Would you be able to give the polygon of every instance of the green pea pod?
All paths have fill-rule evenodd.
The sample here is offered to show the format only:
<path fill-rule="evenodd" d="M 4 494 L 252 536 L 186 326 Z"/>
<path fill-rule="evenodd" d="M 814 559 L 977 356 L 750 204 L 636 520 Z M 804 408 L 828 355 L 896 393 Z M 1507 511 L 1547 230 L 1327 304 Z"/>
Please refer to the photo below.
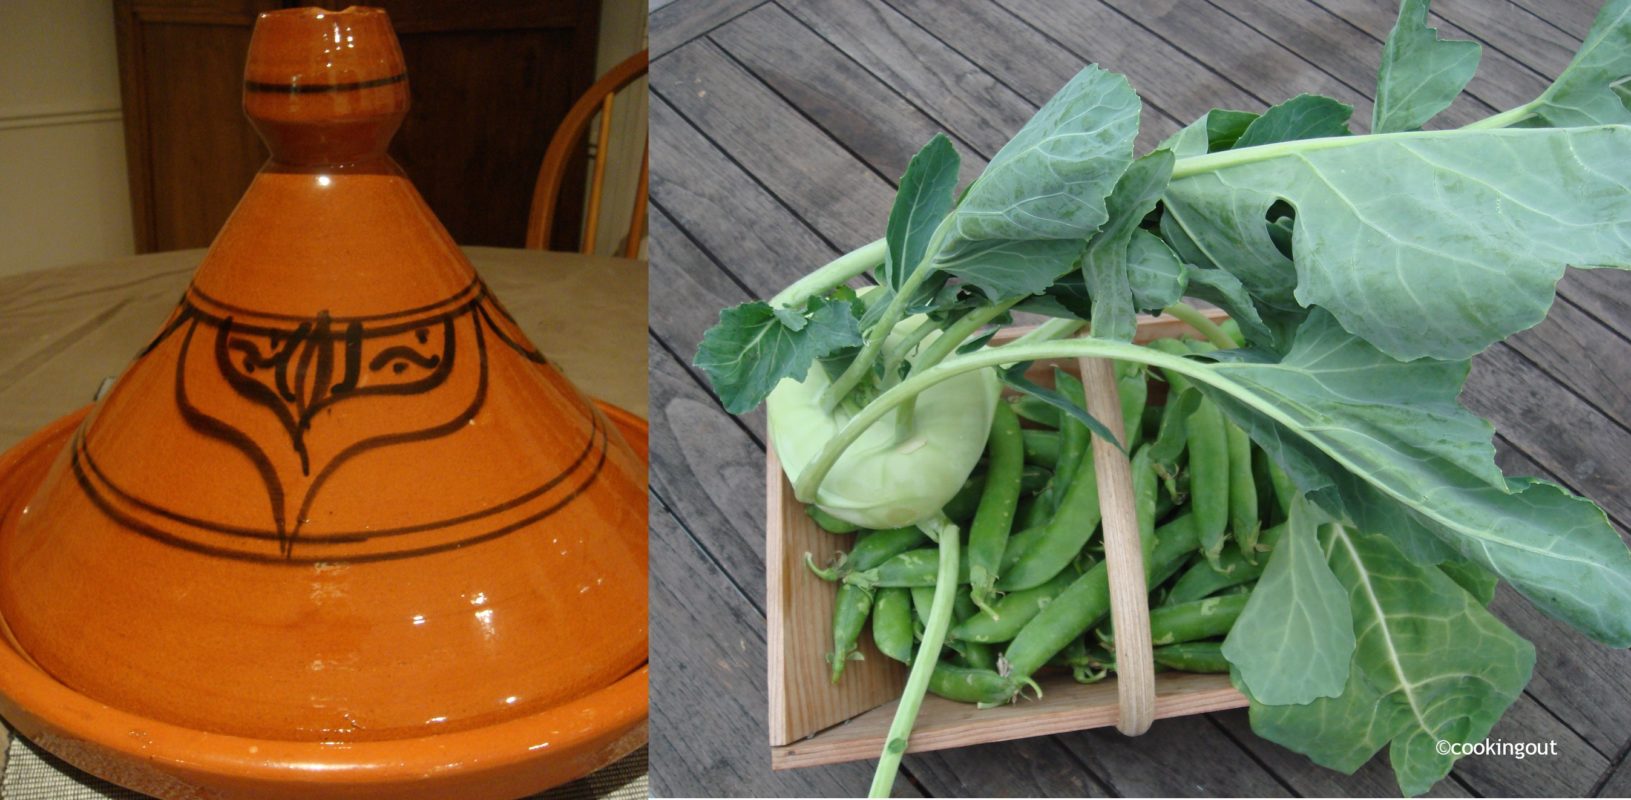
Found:
<path fill-rule="evenodd" d="M 848 660 L 860 658 L 857 648 L 857 642 L 871 610 L 873 602 L 873 592 L 866 587 L 845 583 L 840 586 L 836 596 L 832 627 L 834 648 L 828 655 L 831 668 L 831 679 L 834 684 L 838 683 Z"/>
<path fill-rule="evenodd" d="M 1132 458 L 1130 465 L 1135 510 L 1140 530 L 1140 538 L 1143 548 L 1143 556 L 1146 562 L 1151 558 L 1154 541 L 1154 534 L 1160 495 L 1158 477 L 1154 469 L 1149 446 L 1144 446 L 1139 448 Z"/>
<path fill-rule="evenodd" d="M 1218 406 L 1204 397 L 1198 408 L 1186 421 L 1186 437 L 1188 441 L 1188 471 L 1190 479 L 1190 504 L 1195 517 L 1202 554 L 1216 566 L 1226 543 L 1230 519 L 1230 455 L 1225 421 Z"/>
<path fill-rule="evenodd" d="M 1045 533 L 1023 553 L 1013 565 L 1004 569 L 997 582 L 997 588 L 1008 592 L 1038 587 L 1067 567 L 1095 532 L 1100 522 L 1100 510 L 1096 473 L 1091 461 L 1085 461 L 1075 470 L 1075 479 L 1054 516 L 1045 527 Z"/>
<path fill-rule="evenodd" d="M 1055 469 L 1059 459 L 1062 435 L 1057 432 L 1032 429 L 1023 429 L 1022 434 L 1025 460 L 1030 464 L 1051 470 Z"/>
<path fill-rule="evenodd" d="M 909 588 L 911 604 L 919 631 L 928 619 L 932 606 L 935 588 L 932 584 L 928 586 L 914 586 Z"/>
<path fill-rule="evenodd" d="M 1006 404 L 999 404 L 995 413 L 989 438 L 990 463 L 980 504 L 971 526 L 967 554 L 973 603 L 982 608 L 987 607 L 992 599 L 1006 544 L 1012 531 L 1015 512 L 1021 492 L 1021 477 L 1024 457 L 1018 417 L 1013 414 Z"/>
<path fill-rule="evenodd" d="M 1026 685 L 1031 686 L 1040 697 L 1040 689 L 1032 681 L 1006 677 L 991 670 L 962 667 L 942 663 L 936 665 L 930 677 L 928 690 L 936 695 L 961 702 L 978 704 L 983 707 L 999 705 L 1012 701 Z"/>
<path fill-rule="evenodd" d="M 1254 477 L 1252 458 L 1253 448 L 1251 440 L 1244 430 L 1231 422 L 1224 420 L 1228 456 L 1229 506 L 1230 529 L 1241 553 L 1253 564 L 1258 560 L 1257 544 L 1262 525 L 1258 502 L 1257 484 Z"/>
<path fill-rule="evenodd" d="M 943 507 L 942 511 L 946 517 L 954 522 L 962 523 L 972 518 L 977 509 L 984 486 L 985 478 L 984 474 L 975 474 L 965 479 L 964 484 L 952 498 Z"/>
<path fill-rule="evenodd" d="M 1052 480 L 1028 510 L 1029 515 L 1021 527 L 1032 527 L 1042 524 L 1052 517 L 1063 503 L 1088 452 L 1091 434 L 1085 424 L 1071 418 L 1063 422 L 1059 454 Z M 1085 394 L 1079 378 L 1055 368 L 1055 388 L 1077 406 L 1085 408 Z"/>
<path fill-rule="evenodd" d="M 1159 646 L 1226 635 L 1237 619 L 1250 597 L 1249 593 L 1224 595 L 1155 609 L 1150 612 L 1150 624 L 1152 643 Z"/>
<path fill-rule="evenodd" d="M 1100 562 L 1074 580 L 1070 586 L 1029 621 L 1009 645 L 1004 654 L 1010 668 L 1010 677 L 1027 678 L 1076 638 L 1080 637 L 1109 612 L 1109 595 L 1107 568 L 1104 562 Z M 1192 514 L 1185 514 L 1155 530 L 1155 544 L 1146 568 L 1152 575 L 1175 570 L 1197 546 L 1196 531 Z"/>
<path fill-rule="evenodd" d="M 1176 499 L 1177 495 L 1174 485 L 1178 472 L 1179 462 L 1184 453 L 1187 442 L 1186 420 L 1199 404 L 1200 398 L 1199 392 L 1186 386 L 1182 391 L 1175 384 L 1168 396 L 1158 433 L 1150 446 L 1152 464 L 1161 478 L 1166 482 L 1169 496 Z"/>
<path fill-rule="evenodd" d="M 1289 518 L 1290 507 L 1294 498 L 1299 494 L 1299 490 L 1287 474 L 1270 458 L 1268 462 L 1269 475 L 1280 510 L 1282 518 Z"/>
<path fill-rule="evenodd" d="M 1122 408 L 1126 451 L 1130 453 L 1139 445 L 1142 439 L 1142 423 L 1143 413 L 1148 397 L 1148 384 L 1145 369 L 1142 364 L 1126 361 L 1116 361 L 1115 368 L 1118 391 Z"/>
<path fill-rule="evenodd" d="M 1222 674 L 1230 672 L 1230 664 L 1222 655 L 1222 641 L 1195 641 L 1156 647 L 1153 652 L 1155 662 L 1170 669 L 1193 673 L 1209 673 Z"/>
<path fill-rule="evenodd" d="M 1052 471 L 1039 465 L 1029 464 L 1023 464 L 1020 475 L 1020 495 L 1033 494 L 1043 488 L 1052 478 Z"/>
<path fill-rule="evenodd" d="M 840 534 L 849 534 L 859 530 L 861 526 L 836 518 L 814 505 L 807 505 L 804 510 L 818 526 L 829 533 Z"/>
<path fill-rule="evenodd" d="M 1216 569 L 1204 560 L 1189 567 L 1173 585 L 1163 604 L 1172 605 L 1203 599 L 1230 587 L 1244 584 L 1257 579 L 1265 568 L 1267 559 L 1259 558 L 1256 563 L 1248 562 L 1240 552 L 1226 551 L 1220 559 L 1222 569 Z M 1261 534 L 1260 544 L 1272 548 L 1287 528 L 1282 524 L 1267 529 Z"/>
<path fill-rule="evenodd" d="M 1056 429 L 1060 427 L 1060 410 L 1041 398 L 1030 395 L 1018 395 L 1007 399 L 1006 405 L 1020 418 L 1048 428 Z"/>
<path fill-rule="evenodd" d="M 899 588 L 883 588 L 875 593 L 872 612 L 872 632 L 874 644 L 884 655 L 907 664 L 911 664 L 915 648 L 911 600 L 908 590 Z"/>
<path fill-rule="evenodd" d="M 832 569 L 822 569 L 815 566 L 807 553 L 806 562 L 814 573 L 825 580 L 834 581 L 840 580 L 852 573 L 871 569 L 901 553 L 914 549 L 929 540 L 917 527 L 907 527 L 860 533 L 855 544 Z"/>
<path fill-rule="evenodd" d="M 845 583 L 871 587 L 897 587 L 901 588 L 934 587 L 938 571 L 939 552 L 937 547 L 926 547 L 903 552 L 868 570 L 853 571 L 842 577 Z M 966 560 L 959 559 L 959 583 L 967 583 Z"/>
<path fill-rule="evenodd" d="M 1072 569 L 1065 569 L 1039 587 L 1011 592 L 1003 596 L 989 607 L 955 625 L 949 635 L 951 639 L 989 643 L 1005 642 L 1012 639 L 1026 623 L 1051 602 L 1073 582 L 1079 573 Z"/>

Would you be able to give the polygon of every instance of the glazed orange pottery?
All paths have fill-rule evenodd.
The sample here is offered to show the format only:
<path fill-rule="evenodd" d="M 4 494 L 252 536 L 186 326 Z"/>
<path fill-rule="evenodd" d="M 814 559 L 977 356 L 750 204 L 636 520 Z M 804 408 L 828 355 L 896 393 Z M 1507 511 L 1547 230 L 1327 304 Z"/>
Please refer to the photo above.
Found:
<path fill-rule="evenodd" d="M 409 105 L 402 57 L 385 13 L 360 7 L 339 12 L 304 9 L 263 13 L 254 32 L 245 76 L 245 110 L 273 153 L 221 231 L 171 317 L 97 406 L 52 425 L 0 459 L 0 607 L 7 647 L 0 648 L 0 711 L 25 735 L 73 764 L 117 783 L 166 798 L 336 797 L 514 798 L 590 773 L 646 740 L 646 470 L 643 422 L 587 400 L 533 347 L 481 281 L 385 150 Z"/>

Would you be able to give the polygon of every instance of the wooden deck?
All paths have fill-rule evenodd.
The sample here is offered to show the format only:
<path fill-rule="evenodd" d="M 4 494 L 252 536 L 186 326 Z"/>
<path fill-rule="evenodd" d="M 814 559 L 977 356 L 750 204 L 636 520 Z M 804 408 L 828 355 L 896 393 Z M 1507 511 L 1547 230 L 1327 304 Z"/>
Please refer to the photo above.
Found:
<path fill-rule="evenodd" d="M 1087 62 L 1125 73 L 1146 101 L 1142 149 L 1214 106 L 1257 110 L 1303 91 L 1330 94 L 1356 106 L 1355 120 L 1368 120 L 1380 43 L 1393 23 L 1395 0 L 967 0 L 654 0 L 651 18 L 653 146 L 651 295 L 653 772 L 655 795 L 846 795 L 865 791 L 872 762 L 772 774 L 766 743 L 762 465 L 765 429 L 762 412 L 738 419 L 725 414 L 689 360 L 721 307 L 768 295 L 829 258 L 880 236 L 897 179 L 912 153 L 937 130 L 952 136 L 971 178 L 1041 102 Z M 1479 357 L 1464 401 L 1496 424 L 1502 465 L 1509 474 L 1542 475 L 1600 502 L 1623 533 L 1631 524 L 1631 273 L 1569 271 L 1548 321 Z M 1398 791 L 1382 758 L 1346 777 L 1251 735 L 1244 711 L 1160 722 L 1139 740 L 1099 731 L 907 757 L 899 795 L 1389 795 Z M 1555 757 L 1466 757 L 1435 795 L 1624 795 L 1631 791 L 1631 654 L 1601 647 L 1547 619 L 1503 586 L 1495 611 L 1540 651 L 1534 679 L 1491 736 L 1513 741 L 1557 741 Z M 1458 125 L 1531 99 L 1566 64 L 1595 15 L 1596 0 L 1438 0 L 1435 23 L 1447 35 L 1485 44 L 1479 78 L 1437 124 Z"/>

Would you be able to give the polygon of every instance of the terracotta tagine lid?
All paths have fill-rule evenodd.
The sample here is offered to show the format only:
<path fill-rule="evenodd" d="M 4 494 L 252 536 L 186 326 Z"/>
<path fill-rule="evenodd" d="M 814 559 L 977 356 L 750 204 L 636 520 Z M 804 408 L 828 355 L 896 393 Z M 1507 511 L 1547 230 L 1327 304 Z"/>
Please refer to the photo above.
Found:
<path fill-rule="evenodd" d="M 48 749 L 105 778 L 166 797 L 514 797 L 585 774 L 644 742 L 647 637 L 644 424 L 622 412 L 602 413 L 538 352 L 480 280 L 385 149 L 409 106 L 403 60 L 385 12 L 357 7 L 339 12 L 302 9 L 261 14 L 249 49 L 244 107 L 272 154 L 211 247 L 172 316 L 84 421 L 59 421 L 0 460 L 0 609 L 9 648 L 0 648 L 0 712 Z"/>

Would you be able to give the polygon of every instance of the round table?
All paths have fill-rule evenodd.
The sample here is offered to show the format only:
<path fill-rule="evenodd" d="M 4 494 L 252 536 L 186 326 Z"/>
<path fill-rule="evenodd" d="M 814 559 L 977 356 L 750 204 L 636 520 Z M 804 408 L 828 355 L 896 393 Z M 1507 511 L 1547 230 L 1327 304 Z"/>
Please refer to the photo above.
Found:
<path fill-rule="evenodd" d="M 185 250 L 68 266 L 0 278 L 0 450 L 8 449 L 45 424 L 91 401 L 105 379 L 116 377 L 157 331 L 181 295 L 205 251 Z M 647 415 L 647 262 L 506 248 L 467 247 L 462 249 L 490 288 L 542 352 L 585 392 L 639 414 Z M 0 728 L 0 752 L 14 755 L 15 764 L 0 763 L 6 777 L 0 789 L 7 798 L 49 797 L 59 799 L 137 796 L 91 778 L 23 743 L 15 742 Z M 547 793 L 548 797 L 645 797 L 645 749 L 585 779 Z M 27 769 L 26 787 L 19 776 Z"/>

